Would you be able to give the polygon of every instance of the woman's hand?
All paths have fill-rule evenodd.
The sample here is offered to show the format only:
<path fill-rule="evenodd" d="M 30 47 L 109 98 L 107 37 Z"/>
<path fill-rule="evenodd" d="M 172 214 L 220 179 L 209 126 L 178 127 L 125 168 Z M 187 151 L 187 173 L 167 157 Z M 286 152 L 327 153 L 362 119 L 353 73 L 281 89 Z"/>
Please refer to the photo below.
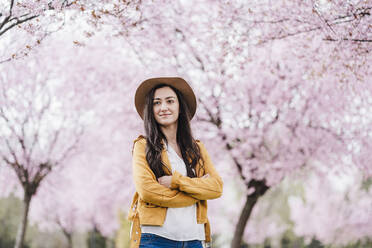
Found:
<path fill-rule="evenodd" d="M 170 188 L 172 177 L 173 176 L 161 176 L 163 177 L 159 177 L 158 180 L 159 184 L 160 184 L 168 188 Z"/>

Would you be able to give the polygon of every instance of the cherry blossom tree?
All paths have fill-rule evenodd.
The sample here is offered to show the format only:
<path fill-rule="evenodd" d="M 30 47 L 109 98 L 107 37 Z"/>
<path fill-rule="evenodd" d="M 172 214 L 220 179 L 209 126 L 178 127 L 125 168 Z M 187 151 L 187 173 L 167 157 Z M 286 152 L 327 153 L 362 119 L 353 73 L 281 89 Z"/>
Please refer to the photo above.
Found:
<path fill-rule="evenodd" d="M 118 214 L 119 208 L 126 211 L 129 207 L 131 195 L 134 191 L 130 171 L 132 142 L 140 132 L 138 127 L 141 122 L 135 113 L 132 98 L 128 96 L 134 91 L 139 79 L 133 79 L 137 73 L 135 67 L 129 63 L 123 63 L 130 59 L 130 49 L 124 49 L 120 39 L 113 40 L 104 47 L 106 34 L 86 37 L 83 33 L 73 32 L 77 27 L 72 25 L 52 35 L 36 49 L 30 52 L 30 56 L 22 62 L 32 64 L 42 56 L 42 63 L 34 64 L 32 68 L 38 71 L 37 77 L 49 76 L 49 80 L 34 83 L 35 88 L 42 87 L 44 83 L 50 86 L 50 98 L 65 103 L 64 107 L 69 107 L 60 111 L 54 107 L 45 111 L 55 115 L 58 122 L 59 114 L 71 114 L 84 123 L 84 132 L 74 138 L 79 138 L 79 144 L 74 147 L 74 157 L 67 156 L 61 163 L 62 167 L 55 168 L 43 179 L 35 195 L 30 212 L 30 220 L 38 223 L 41 229 L 46 231 L 60 229 L 65 235 L 68 242 L 72 247 L 71 237 L 74 233 L 87 231 L 95 227 L 103 234 L 107 236 L 113 236 L 118 226 Z M 31 72 L 27 73 L 27 67 L 17 66 L 22 61 L 5 64 L 2 68 L 7 69 L 7 74 L 28 78 L 32 82 Z M 73 140 L 75 134 L 71 133 L 71 137 L 65 134 L 60 136 L 60 142 Z M 44 131 L 53 133 L 53 126 L 46 126 Z M 33 106 L 25 106 L 20 112 L 26 112 Z M 73 41 L 78 37 L 81 45 L 77 45 Z M 76 55 L 73 57 L 65 57 L 66 53 Z M 8 84 L 13 86 L 15 79 Z M 4 110 L 11 111 L 5 105 Z M 36 100 L 39 96 L 32 95 Z M 71 128 L 77 126 L 71 123 Z M 95 51 L 93 57 L 91 51 Z"/>
<path fill-rule="evenodd" d="M 22 218 L 16 240 L 15 248 L 22 247 L 26 229 L 30 205 L 32 198 L 37 192 L 40 185 L 47 176 L 54 170 L 62 165 L 64 160 L 69 156 L 77 145 L 82 130 L 78 115 L 72 114 L 68 111 L 68 105 L 62 102 L 53 92 L 53 80 L 46 74 L 41 74 L 34 70 L 37 64 L 27 65 L 23 63 L 10 64 L 1 68 L 1 70 L 8 73 L 1 73 L 1 105 L 0 109 L 1 133 L 1 157 L 5 164 L 13 170 L 23 190 L 23 196 L 24 208 Z M 21 71 L 25 77 L 18 77 L 18 71 Z"/>

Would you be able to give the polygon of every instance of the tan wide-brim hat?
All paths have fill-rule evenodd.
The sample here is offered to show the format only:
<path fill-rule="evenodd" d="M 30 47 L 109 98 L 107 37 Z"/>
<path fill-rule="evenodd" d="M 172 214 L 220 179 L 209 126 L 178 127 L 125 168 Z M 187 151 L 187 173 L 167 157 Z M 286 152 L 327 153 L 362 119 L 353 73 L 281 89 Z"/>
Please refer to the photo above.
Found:
<path fill-rule="evenodd" d="M 197 105 L 195 94 L 189 84 L 183 79 L 179 77 L 161 77 L 159 78 L 151 78 L 144 81 L 139 85 L 136 91 L 135 96 L 135 106 L 138 113 L 143 120 L 144 118 L 144 110 L 146 102 L 146 95 L 150 92 L 152 88 L 156 87 L 158 85 L 165 84 L 171 86 L 175 88 L 181 92 L 188 106 L 191 116 L 191 120 L 195 114 Z"/>

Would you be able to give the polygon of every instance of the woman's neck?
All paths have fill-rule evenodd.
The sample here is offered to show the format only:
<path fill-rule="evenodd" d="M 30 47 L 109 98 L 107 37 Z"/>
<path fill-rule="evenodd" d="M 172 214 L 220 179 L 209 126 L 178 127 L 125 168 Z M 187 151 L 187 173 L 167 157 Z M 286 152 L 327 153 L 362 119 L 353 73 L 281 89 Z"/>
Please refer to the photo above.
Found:
<path fill-rule="evenodd" d="M 176 124 L 165 127 L 161 127 L 161 129 L 166 138 L 168 143 L 175 144 L 177 144 L 177 124 Z"/>

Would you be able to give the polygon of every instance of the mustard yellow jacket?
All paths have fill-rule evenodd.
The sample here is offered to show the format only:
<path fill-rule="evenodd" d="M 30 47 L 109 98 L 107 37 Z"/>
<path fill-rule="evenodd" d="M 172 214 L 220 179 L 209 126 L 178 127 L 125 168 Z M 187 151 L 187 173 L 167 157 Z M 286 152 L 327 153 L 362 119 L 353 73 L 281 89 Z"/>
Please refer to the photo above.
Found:
<path fill-rule="evenodd" d="M 210 242 L 211 238 L 209 222 L 207 218 L 207 200 L 217 198 L 221 196 L 223 188 L 223 183 L 221 178 L 215 169 L 209 156 L 203 144 L 199 141 L 197 141 L 204 162 L 204 166 L 196 165 L 196 178 L 192 178 L 182 175 L 176 171 L 172 174 L 172 169 L 165 148 L 162 152 L 162 160 L 165 165 L 164 170 L 167 175 L 172 175 L 171 187 L 167 188 L 158 183 L 156 177 L 148 165 L 146 158 L 146 140 L 143 136 L 139 136 L 134 142 L 133 151 L 133 175 L 136 190 L 129 213 L 128 218 L 132 222 L 131 239 L 131 248 L 138 247 L 140 242 L 141 234 L 140 225 L 155 225 L 162 226 L 165 220 L 167 208 L 169 207 L 173 208 L 190 206 L 197 203 L 197 223 L 205 225 L 206 242 Z M 199 178 L 206 174 L 210 175 L 206 178 Z"/>

